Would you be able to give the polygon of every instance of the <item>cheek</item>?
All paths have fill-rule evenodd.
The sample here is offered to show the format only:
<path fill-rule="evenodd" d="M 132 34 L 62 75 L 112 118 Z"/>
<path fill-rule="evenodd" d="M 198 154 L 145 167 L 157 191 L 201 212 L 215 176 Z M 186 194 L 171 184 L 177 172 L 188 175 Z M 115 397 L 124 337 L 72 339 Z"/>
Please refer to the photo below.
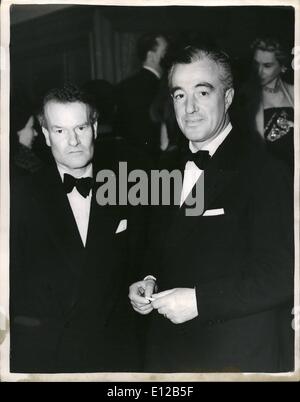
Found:
<path fill-rule="evenodd" d="M 274 73 L 274 69 L 265 69 L 264 71 L 264 75 L 267 76 L 272 76 Z"/>
<path fill-rule="evenodd" d="M 175 106 L 174 107 L 175 114 L 178 124 L 181 124 L 182 120 L 183 122 L 184 114 L 184 109 L 183 105 L 177 106 L 179 105 Z"/>
<path fill-rule="evenodd" d="M 94 140 L 92 135 L 87 138 L 84 138 L 81 143 L 84 145 L 87 150 L 92 150 L 94 146 Z"/>
<path fill-rule="evenodd" d="M 274 70 L 274 75 L 276 76 L 280 74 L 281 73 L 281 69 L 282 68 L 278 67 Z"/>
<path fill-rule="evenodd" d="M 62 139 L 58 141 L 52 139 L 51 142 L 51 148 L 53 153 L 60 154 L 64 154 L 65 148 L 66 148 L 65 141 Z"/>
<path fill-rule="evenodd" d="M 217 119 L 220 111 L 221 110 L 220 107 L 221 102 L 216 101 L 202 106 L 202 113 L 204 113 L 208 121 L 213 121 Z"/>

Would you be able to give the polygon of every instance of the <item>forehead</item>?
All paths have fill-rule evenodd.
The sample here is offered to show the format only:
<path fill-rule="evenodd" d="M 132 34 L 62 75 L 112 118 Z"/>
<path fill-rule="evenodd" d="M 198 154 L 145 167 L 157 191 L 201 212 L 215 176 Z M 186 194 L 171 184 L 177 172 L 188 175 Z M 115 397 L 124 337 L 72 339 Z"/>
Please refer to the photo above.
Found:
<path fill-rule="evenodd" d="M 183 89 L 193 87 L 202 83 L 207 83 L 211 85 L 215 88 L 221 86 L 220 76 L 220 72 L 219 67 L 214 61 L 207 58 L 202 59 L 189 64 L 178 64 L 174 67 L 172 75 L 171 83 L 172 87 L 180 87 Z"/>
<path fill-rule="evenodd" d="M 45 116 L 48 123 L 52 125 L 62 126 L 70 126 L 84 123 L 88 121 L 89 111 L 88 105 L 81 102 L 74 102 L 62 103 L 55 101 L 51 101 L 46 104 L 44 108 L 45 112 Z"/>
<path fill-rule="evenodd" d="M 275 53 L 271 51 L 266 51 L 259 49 L 255 51 L 254 58 L 258 63 L 272 63 L 277 62 L 277 60 L 275 56 Z"/>

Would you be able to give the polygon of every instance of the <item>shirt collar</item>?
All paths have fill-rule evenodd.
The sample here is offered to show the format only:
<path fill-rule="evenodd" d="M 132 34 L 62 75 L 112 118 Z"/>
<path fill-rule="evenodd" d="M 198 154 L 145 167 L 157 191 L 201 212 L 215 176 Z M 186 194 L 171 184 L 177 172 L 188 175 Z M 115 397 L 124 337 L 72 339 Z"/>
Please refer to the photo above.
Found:
<path fill-rule="evenodd" d="M 151 72 L 159 79 L 161 78 L 161 76 L 158 71 L 153 68 L 146 65 L 143 65 L 143 68 L 150 71 Z"/>
<path fill-rule="evenodd" d="M 220 134 L 213 139 L 207 144 L 200 149 L 203 150 L 208 150 L 211 157 L 215 153 L 218 148 L 228 135 L 232 128 L 232 125 L 230 121 L 227 126 L 220 132 Z M 193 144 L 190 140 L 189 142 L 189 148 L 193 154 L 194 153 L 198 151 L 198 150 Z"/>
<path fill-rule="evenodd" d="M 90 163 L 87 168 L 85 174 L 80 177 L 81 178 L 89 177 L 93 177 L 93 168 L 92 163 Z M 70 174 L 70 171 L 67 171 L 64 167 L 57 164 L 57 166 L 60 176 L 63 182 L 64 175 L 65 173 Z"/>

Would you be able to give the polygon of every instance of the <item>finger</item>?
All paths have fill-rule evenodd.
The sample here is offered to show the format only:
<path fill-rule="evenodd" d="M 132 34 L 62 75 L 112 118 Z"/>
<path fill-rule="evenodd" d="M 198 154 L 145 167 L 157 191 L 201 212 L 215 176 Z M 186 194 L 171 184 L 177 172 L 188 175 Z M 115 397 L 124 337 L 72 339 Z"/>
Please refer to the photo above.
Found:
<path fill-rule="evenodd" d="M 152 307 L 156 309 L 163 308 L 167 306 L 166 301 L 164 298 L 159 298 L 151 302 Z"/>
<path fill-rule="evenodd" d="M 169 318 L 168 312 L 169 311 L 164 308 L 161 308 L 157 310 L 159 314 L 163 315 L 165 318 Z"/>
<path fill-rule="evenodd" d="M 152 310 L 153 310 L 153 306 L 152 308 L 151 304 L 143 305 L 136 304 L 132 302 L 131 303 L 131 304 L 133 308 L 141 311 Z"/>
<path fill-rule="evenodd" d="M 135 294 L 129 294 L 129 299 L 134 302 L 138 304 L 139 303 L 143 305 L 145 304 L 149 304 L 149 300 L 145 299 L 145 297 Z"/>
<path fill-rule="evenodd" d="M 175 291 L 173 290 L 175 289 L 168 289 L 170 290 L 161 291 L 163 292 L 156 293 L 152 295 L 152 298 L 157 299 L 161 298 L 162 297 L 166 296 Z"/>
<path fill-rule="evenodd" d="M 150 279 L 151 280 L 147 280 L 146 282 L 144 294 L 145 297 L 151 297 L 153 293 L 155 285 L 155 281 Z"/>
<path fill-rule="evenodd" d="M 151 306 L 151 304 L 147 303 L 137 303 L 133 301 L 131 301 L 131 303 L 134 307 L 139 308 L 143 308 L 149 306 Z"/>
<path fill-rule="evenodd" d="M 129 288 L 129 294 L 133 294 L 142 295 L 144 294 L 144 282 L 142 281 L 138 281 L 140 282 L 133 283 Z"/>
<path fill-rule="evenodd" d="M 134 307 L 132 308 L 138 313 L 144 315 L 149 314 L 153 309 L 148 310 L 146 311 L 142 311 Z"/>
<path fill-rule="evenodd" d="M 149 305 L 140 306 L 139 309 L 142 311 L 153 310 L 153 306 L 152 308 L 151 304 L 147 304 Z"/>

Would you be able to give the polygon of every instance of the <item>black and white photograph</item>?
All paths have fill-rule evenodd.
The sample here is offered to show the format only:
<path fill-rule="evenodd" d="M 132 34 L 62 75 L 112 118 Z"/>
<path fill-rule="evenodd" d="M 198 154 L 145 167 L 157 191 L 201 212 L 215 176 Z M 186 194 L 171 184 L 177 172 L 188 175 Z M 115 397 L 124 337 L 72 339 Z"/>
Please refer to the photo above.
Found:
<path fill-rule="evenodd" d="M 294 381 L 300 378 L 299 305 L 299 81 L 300 59 L 299 25 L 300 5 L 299 0 L 264 2 L 242 1 L 88 1 L 4 0 L 1 4 L 1 186 L 0 221 L 1 225 L 0 282 L 0 381 L 134 381 Z"/>

